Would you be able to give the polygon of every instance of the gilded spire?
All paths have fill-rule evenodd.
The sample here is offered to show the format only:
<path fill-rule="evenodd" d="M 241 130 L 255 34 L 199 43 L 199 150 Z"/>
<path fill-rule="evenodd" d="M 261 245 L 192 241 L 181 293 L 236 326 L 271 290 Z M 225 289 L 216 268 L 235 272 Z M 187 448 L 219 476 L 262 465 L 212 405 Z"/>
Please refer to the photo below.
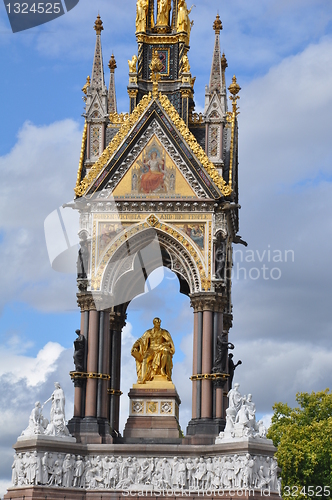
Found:
<path fill-rule="evenodd" d="M 96 32 L 96 43 L 94 57 L 92 73 L 91 80 L 91 89 L 102 89 L 105 87 L 104 76 L 103 61 L 102 57 L 101 40 L 101 31 L 104 29 L 102 25 L 103 24 L 99 15 L 99 13 L 95 22 L 94 28 Z"/>
<path fill-rule="evenodd" d="M 232 95 L 229 97 L 233 104 L 233 111 L 237 111 L 237 100 L 241 97 L 237 95 L 241 89 L 241 88 L 237 82 L 235 74 L 232 79 L 232 82 L 228 88 L 229 91 Z"/>
<path fill-rule="evenodd" d="M 217 13 L 216 19 L 213 24 L 213 28 L 215 32 L 215 42 L 212 63 L 210 78 L 209 90 L 212 95 L 212 91 L 222 92 L 222 66 L 221 61 L 220 46 L 219 35 L 222 28 L 222 24 L 218 14 Z"/>
<path fill-rule="evenodd" d="M 115 90 L 115 77 L 114 73 L 116 68 L 117 68 L 116 62 L 113 54 L 112 53 L 108 66 L 110 70 L 110 79 L 108 93 L 108 113 L 117 113 L 116 91 Z"/>
<path fill-rule="evenodd" d="M 101 19 L 99 13 L 95 22 L 94 28 L 96 32 L 97 35 L 101 35 L 101 31 L 104 30 L 103 25 L 103 23 Z"/>
<path fill-rule="evenodd" d="M 151 79 L 153 83 L 153 87 L 152 92 L 153 97 L 156 98 L 158 97 L 158 84 L 160 77 L 160 72 L 163 66 L 160 60 L 157 49 L 154 49 L 153 54 L 153 56 L 150 64 L 149 67 L 151 71 Z"/>

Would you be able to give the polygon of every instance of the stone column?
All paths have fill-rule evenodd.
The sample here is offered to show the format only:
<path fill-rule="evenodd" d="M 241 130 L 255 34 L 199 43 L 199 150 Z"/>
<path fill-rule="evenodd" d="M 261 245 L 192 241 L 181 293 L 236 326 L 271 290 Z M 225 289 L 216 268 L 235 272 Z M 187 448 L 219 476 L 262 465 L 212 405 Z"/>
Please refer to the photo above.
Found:
<path fill-rule="evenodd" d="M 199 439 L 203 439 L 203 434 L 207 444 L 213 442 L 213 436 L 218 434 L 223 423 L 222 418 L 222 385 L 224 379 L 215 381 L 214 373 L 211 373 L 216 355 L 216 343 L 218 334 L 222 329 L 222 311 L 226 300 L 222 294 L 213 292 L 202 292 L 191 295 L 191 304 L 194 309 L 194 337 L 193 360 L 193 396 L 192 419 L 188 424 L 187 433 L 190 436 L 200 435 Z"/>
<path fill-rule="evenodd" d="M 202 354 L 202 375 L 210 375 L 212 370 L 212 356 L 213 334 L 213 305 L 210 301 L 203 303 L 203 331 Z M 205 377 L 202 381 L 202 403 L 201 418 L 205 418 L 212 419 L 212 380 Z"/>
<path fill-rule="evenodd" d="M 103 359 L 104 373 L 107 375 L 111 375 L 110 370 L 110 358 L 109 354 L 110 348 L 110 329 L 109 312 L 105 311 L 104 318 L 104 348 Z M 109 413 L 108 394 L 107 390 L 110 384 L 110 380 L 104 380 L 102 387 L 102 416 L 109 421 Z"/>
<path fill-rule="evenodd" d="M 119 312 L 110 312 L 110 328 L 112 332 L 111 337 L 111 374 L 110 403 L 110 422 L 111 432 L 112 430 L 116 437 L 119 433 L 119 422 L 120 400 L 121 393 L 120 388 L 121 362 L 121 332 L 124 325 L 126 314 Z"/>
<path fill-rule="evenodd" d="M 99 324 L 99 313 L 95 310 L 90 310 L 89 317 L 88 349 L 87 366 L 87 373 L 97 373 L 98 367 L 98 354 L 99 334 L 98 330 Z M 97 417 L 97 378 L 87 378 L 86 389 L 85 417 Z"/>
<path fill-rule="evenodd" d="M 104 347 L 105 349 L 104 342 L 104 318 L 105 314 L 103 310 L 99 314 L 99 330 L 98 335 L 99 339 L 98 354 L 98 374 L 104 374 Z M 97 418 L 102 418 L 102 387 L 104 383 L 104 380 L 98 378 L 97 385 Z"/>

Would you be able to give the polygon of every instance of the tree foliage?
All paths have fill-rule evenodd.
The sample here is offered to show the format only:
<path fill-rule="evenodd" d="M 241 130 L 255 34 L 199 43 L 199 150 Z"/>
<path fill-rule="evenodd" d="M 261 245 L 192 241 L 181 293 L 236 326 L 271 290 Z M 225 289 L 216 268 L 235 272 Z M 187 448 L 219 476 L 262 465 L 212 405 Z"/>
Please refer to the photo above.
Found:
<path fill-rule="evenodd" d="M 298 393 L 295 398 L 300 407 L 292 408 L 283 403 L 276 403 L 273 407 L 274 413 L 268 435 L 273 441 L 278 450 L 276 456 L 281 472 L 283 498 L 296 498 L 300 499 L 311 498 L 331 498 L 332 488 L 332 394 L 327 388 L 325 391 L 308 393 Z M 308 490 L 308 486 L 313 487 Z"/>

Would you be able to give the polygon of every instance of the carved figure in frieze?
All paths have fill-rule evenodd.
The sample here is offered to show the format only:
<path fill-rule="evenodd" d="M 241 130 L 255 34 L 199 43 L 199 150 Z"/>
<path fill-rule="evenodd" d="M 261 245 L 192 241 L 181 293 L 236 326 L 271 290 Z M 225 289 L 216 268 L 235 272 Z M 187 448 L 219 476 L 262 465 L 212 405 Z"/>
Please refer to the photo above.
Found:
<path fill-rule="evenodd" d="M 70 454 L 67 454 L 64 459 L 62 467 L 63 473 L 63 478 L 62 483 L 64 487 L 70 487 L 72 486 L 73 478 L 73 469 L 74 465 Z"/>
<path fill-rule="evenodd" d="M 81 456 L 79 454 L 74 465 L 73 480 L 73 486 L 76 487 L 82 487 L 82 478 L 84 470 L 84 462 Z"/>
<path fill-rule="evenodd" d="M 21 474 L 22 477 L 22 471 L 23 473 L 23 478 L 24 476 L 24 468 L 23 464 L 22 455 L 21 453 L 15 453 L 14 457 L 14 461 L 12 467 L 12 482 L 13 486 L 15 486 L 19 485 L 19 480 Z"/>
<path fill-rule="evenodd" d="M 187 476 L 187 481 L 189 488 L 194 488 L 194 477 L 195 467 L 194 463 L 192 459 L 188 458 L 186 462 Z"/>
<path fill-rule="evenodd" d="M 206 472 L 203 485 L 204 489 L 210 489 L 212 485 L 214 477 L 214 466 L 210 457 L 208 457 L 206 461 Z"/>
<path fill-rule="evenodd" d="M 77 336 L 76 340 L 74 342 L 74 353 L 73 357 L 75 366 L 75 370 L 79 372 L 83 372 L 84 371 L 85 351 L 85 339 L 83 335 L 81 333 L 79 329 L 74 332 L 78 335 Z"/>
<path fill-rule="evenodd" d="M 165 457 L 163 460 L 162 470 L 163 472 L 162 479 L 163 477 L 163 484 L 165 488 L 170 488 L 171 486 L 171 479 L 172 471 L 171 466 L 169 462 Z"/>
<path fill-rule="evenodd" d="M 108 467 L 109 467 L 108 477 L 107 482 L 109 488 L 111 488 L 115 489 L 117 482 L 118 484 L 119 478 L 119 467 L 116 460 L 114 456 L 113 455 L 110 459 Z"/>
<path fill-rule="evenodd" d="M 199 460 L 195 474 L 195 487 L 199 489 L 202 489 L 203 487 L 203 482 L 205 479 L 205 477 L 207 469 L 206 464 L 203 458 L 201 457 Z"/>
<path fill-rule="evenodd" d="M 183 458 L 180 458 L 179 460 L 178 471 L 178 485 L 177 483 L 178 488 L 184 489 L 186 485 L 186 466 L 185 462 Z"/>
<path fill-rule="evenodd" d="M 61 460 L 57 459 L 54 463 L 53 468 L 52 466 L 51 474 L 50 478 L 48 482 L 48 486 L 61 486 L 62 484 L 62 464 Z"/>

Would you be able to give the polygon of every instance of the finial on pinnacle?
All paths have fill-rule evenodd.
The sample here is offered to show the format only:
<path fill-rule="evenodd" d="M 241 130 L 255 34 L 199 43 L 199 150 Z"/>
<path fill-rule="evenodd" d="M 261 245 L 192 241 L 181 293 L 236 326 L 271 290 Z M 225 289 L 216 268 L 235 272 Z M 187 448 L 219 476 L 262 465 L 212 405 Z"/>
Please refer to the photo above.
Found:
<path fill-rule="evenodd" d="M 232 82 L 228 88 L 229 91 L 232 95 L 229 97 L 232 102 L 233 112 L 236 112 L 234 113 L 238 114 L 237 109 L 238 111 L 237 104 L 237 100 L 241 97 L 237 95 L 241 89 L 242 88 L 238 85 L 235 74 L 232 79 Z"/>
<path fill-rule="evenodd" d="M 104 30 L 102 21 L 99 14 L 98 14 L 97 18 L 95 22 L 94 28 L 96 32 L 96 35 L 101 35 L 101 31 Z"/>
<path fill-rule="evenodd" d="M 221 59 L 221 66 L 223 71 L 225 71 L 225 70 L 228 66 L 227 60 L 224 53 L 223 52 Z"/>
<path fill-rule="evenodd" d="M 228 88 L 229 92 L 231 93 L 233 97 L 232 99 L 239 98 L 237 95 L 241 89 L 242 88 L 238 85 L 235 74 L 232 79 L 232 82 Z"/>
<path fill-rule="evenodd" d="M 157 49 L 154 49 L 152 59 L 150 64 L 149 67 L 151 71 L 151 79 L 153 83 L 153 87 L 152 92 L 153 97 L 156 98 L 158 97 L 158 84 L 160 77 L 160 72 L 163 67 L 163 65 L 160 60 Z"/>
<path fill-rule="evenodd" d="M 109 68 L 111 73 L 114 73 L 114 71 L 117 67 L 114 55 L 112 53 L 108 66 Z"/>
<path fill-rule="evenodd" d="M 219 34 L 222 29 L 223 29 L 219 14 L 217 14 L 216 18 L 213 24 L 213 28 L 216 34 Z"/>

